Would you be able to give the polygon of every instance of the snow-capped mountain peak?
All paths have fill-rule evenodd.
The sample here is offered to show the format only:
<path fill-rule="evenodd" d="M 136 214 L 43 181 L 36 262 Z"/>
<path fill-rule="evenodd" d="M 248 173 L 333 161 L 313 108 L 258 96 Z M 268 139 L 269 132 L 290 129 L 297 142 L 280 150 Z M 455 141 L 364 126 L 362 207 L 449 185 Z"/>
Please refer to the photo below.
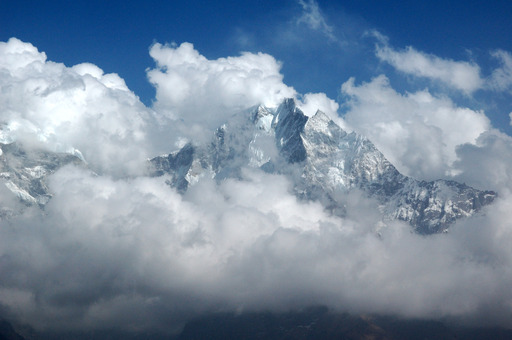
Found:
<path fill-rule="evenodd" d="M 317 200 L 336 214 L 344 214 L 344 204 L 337 199 L 338 193 L 347 193 L 353 190 L 360 190 L 380 203 L 384 220 L 398 219 L 408 222 L 419 233 L 432 233 L 444 231 L 457 219 L 470 216 L 479 211 L 483 206 L 492 202 L 497 194 L 491 191 L 480 191 L 460 183 L 443 180 L 428 182 L 415 180 L 401 174 L 368 139 L 354 132 L 347 133 L 325 114 L 320 111 L 308 118 L 296 105 L 294 99 L 286 99 L 274 110 L 260 106 L 254 109 L 249 118 L 240 117 L 221 126 L 212 137 L 212 141 L 208 146 L 186 147 L 165 157 L 156 157 L 151 160 L 154 175 L 169 173 L 173 179 L 171 184 L 184 192 L 191 183 L 187 178 L 197 178 L 207 173 L 218 180 L 228 177 L 239 177 L 241 167 L 259 167 L 265 171 L 289 175 L 294 184 L 295 193 L 302 199 Z M 300 180 L 290 174 L 301 172 Z M 295 171 L 290 172 L 290 167 L 294 167 Z"/>
<path fill-rule="evenodd" d="M 444 231 L 459 218 L 469 217 L 494 200 L 496 193 L 489 191 L 480 191 L 463 184 L 447 180 L 421 181 L 402 175 L 375 146 L 368 138 L 354 132 L 346 132 L 324 113 L 320 111 L 308 118 L 297 106 L 293 99 L 287 99 L 276 108 L 257 107 L 235 116 L 216 130 L 208 144 L 196 145 L 192 142 L 167 155 L 156 157 L 150 160 L 150 176 L 170 175 L 169 184 L 182 193 L 205 176 L 221 181 L 226 178 L 242 178 L 242 168 L 258 168 L 269 173 L 276 173 L 288 177 L 298 198 L 319 201 L 328 210 L 337 215 L 344 215 L 347 210 L 341 197 L 355 190 L 360 191 L 377 202 L 381 210 L 383 220 L 404 220 L 420 233 L 432 233 Z M 86 165 L 81 155 L 37 150 L 30 151 L 15 143 L 0 144 L 0 177 L 8 189 L 27 205 L 39 205 L 42 209 L 52 196 L 45 183 L 46 177 L 65 164 L 73 163 Z"/>

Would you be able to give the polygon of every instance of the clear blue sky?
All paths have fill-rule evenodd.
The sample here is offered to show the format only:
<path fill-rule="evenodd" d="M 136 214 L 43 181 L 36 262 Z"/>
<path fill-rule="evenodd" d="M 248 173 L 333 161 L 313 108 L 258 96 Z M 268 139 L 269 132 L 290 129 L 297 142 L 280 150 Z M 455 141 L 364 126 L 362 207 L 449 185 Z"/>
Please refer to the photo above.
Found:
<path fill-rule="evenodd" d="M 267 52 L 283 63 L 284 82 L 302 92 L 324 92 L 330 97 L 339 100 L 340 85 L 353 75 L 359 81 L 367 81 L 381 73 L 386 73 L 395 88 L 404 91 L 413 91 L 426 86 L 426 82 L 414 81 L 375 58 L 374 48 L 375 40 L 364 33 L 374 29 L 389 38 L 390 45 L 399 50 L 409 46 L 425 53 L 452 60 L 477 62 L 483 75 L 489 74 L 498 64 L 488 53 L 497 49 L 512 52 L 512 1 L 381 1 L 373 0 L 341 1 L 318 1 L 318 7 L 331 30 L 332 38 L 296 23 L 303 9 L 298 1 L 289 0 L 279 2 L 267 0 L 243 1 L 224 0 L 215 2 L 194 0 L 188 1 L 18 1 L 0 1 L 0 40 L 5 41 L 13 36 L 30 43 L 48 54 L 48 59 L 71 66 L 83 62 L 95 63 L 107 73 L 115 72 L 125 79 L 129 87 L 149 106 L 154 96 L 154 89 L 146 79 L 146 68 L 155 66 L 147 51 L 153 42 L 191 42 L 200 53 L 211 59 L 231 55 L 237 55 L 242 51 Z M 485 110 L 495 126 L 510 134 L 509 114 L 512 110 L 510 91 L 500 94 L 478 91 L 471 96 L 451 96 L 462 105 Z M 301 40 L 287 40 L 282 33 L 292 28 Z"/>

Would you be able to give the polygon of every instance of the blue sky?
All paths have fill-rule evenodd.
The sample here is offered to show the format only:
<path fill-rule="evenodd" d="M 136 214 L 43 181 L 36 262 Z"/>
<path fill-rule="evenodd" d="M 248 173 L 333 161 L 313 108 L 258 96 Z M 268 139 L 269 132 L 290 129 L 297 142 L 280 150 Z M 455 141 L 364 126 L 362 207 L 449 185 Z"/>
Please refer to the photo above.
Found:
<path fill-rule="evenodd" d="M 340 86 L 350 77 L 355 77 L 357 81 L 367 81 L 383 72 L 389 77 L 394 88 L 400 91 L 412 91 L 434 85 L 424 79 L 407 77 L 374 56 L 375 39 L 366 33 L 374 29 L 388 38 L 390 46 L 400 50 L 410 45 L 421 52 L 456 61 L 477 62 L 483 75 L 489 74 L 498 64 L 489 53 L 498 49 L 512 52 L 512 42 L 509 37 L 512 30 L 512 4 L 508 1 L 408 1 L 318 1 L 319 13 L 325 21 L 325 27 L 314 27 L 300 18 L 307 9 L 297 1 L 223 1 L 211 2 L 195 0 L 185 2 L 175 1 L 38 1 L 3 1 L 0 13 L 0 40 L 7 41 L 11 36 L 33 44 L 41 51 L 45 51 L 49 59 L 70 66 L 83 62 L 92 62 L 108 73 L 118 73 L 147 106 L 154 100 L 154 87 L 147 81 L 145 69 L 155 66 L 147 51 L 154 42 L 191 42 L 200 53 L 210 59 L 226 56 L 235 56 L 244 51 L 269 53 L 283 63 L 284 83 L 294 87 L 299 93 L 324 92 L 330 97 L 339 101 Z M 487 91 L 476 91 L 469 97 L 450 92 L 451 97 L 462 105 L 484 110 L 492 120 L 494 126 L 510 134 L 508 114 L 512 109 L 510 92 L 491 93 Z M 329 37 L 323 31 L 326 26 L 329 30 Z"/>

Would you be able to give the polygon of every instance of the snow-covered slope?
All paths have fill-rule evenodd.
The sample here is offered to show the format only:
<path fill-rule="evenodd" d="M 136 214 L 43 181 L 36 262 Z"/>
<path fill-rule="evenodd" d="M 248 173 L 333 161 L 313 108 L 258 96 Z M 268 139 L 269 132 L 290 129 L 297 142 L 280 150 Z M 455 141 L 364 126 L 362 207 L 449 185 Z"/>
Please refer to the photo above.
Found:
<path fill-rule="evenodd" d="M 368 139 L 354 132 L 347 133 L 319 110 L 313 117 L 308 118 L 296 106 L 294 100 L 288 98 L 276 109 L 272 110 L 261 106 L 247 113 L 235 116 L 227 123 L 218 128 L 209 146 L 195 146 L 188 144 L 180 150 L 165 156 L 155 157 L 151 161 L 153 175 L 171 174 L 170 184 L 183 192 L 202 176 L 210 176 L 220 180 L 229 177 L 239 177 L 242 166 L 258 167 L 268 172 L 285 174 L 291 178 L 297 196 L 303 199 L 318 200 L 334 213 L 344 215 L 345 205 L 336 197 L 354 190 L 359 190 L 378 201 L 384 220 L 398 219 L 409 222 L 416 231 L 422 233 L 433 233 L 443 231 L 458 218 L 468 217 L 479 211 L 481 207 L 492 202 L 497 194 L 491 191 L 481 191 L 453 181 L 440 180 L 429 182 L 415 180 L 401 174 Z"/>
<path fill-rule="evenodd" d="M 0 181 L 22 202 L 26 205 L 36 205 L 43 207 L 52 196 L 46 184 L 46 178 L 51 174 L 61 167 L 69 163 L 82 164 L 82 160 L 77 156 L 66 153 L 58 153 L 30 148 L 26 148 L 14 142 L 7 144 L 0 143 Z M 13 213 L 8 211 L 3 211 L 3 215 Z M 5 210 L 5 207 L 0 207 Z"/>

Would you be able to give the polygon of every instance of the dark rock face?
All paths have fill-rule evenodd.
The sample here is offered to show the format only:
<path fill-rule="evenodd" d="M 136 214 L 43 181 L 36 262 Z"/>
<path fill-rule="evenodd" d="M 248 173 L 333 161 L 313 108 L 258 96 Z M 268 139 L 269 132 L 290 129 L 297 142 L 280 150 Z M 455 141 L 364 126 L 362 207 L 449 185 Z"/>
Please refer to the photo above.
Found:
<path fill-rule="evenodd" d="M 168 169 L 173 169 L 173 175 L 170 184 L 182 193 L 186 191 L 189 183 L 185 178 L 185 174 L 190 170 L 194 157 L 195 148 L 189 143 L 184 146 L 184 147 L 174 154 L 170 154 L 164 157 L 156 157 L 151 160 L 152 167 L 151 172 L 151 176 L 161 176 L 165 173 L 169 173 Z"/>
<path fill-rule="evenodd" d="M 295 105 L 292 99 L 288 99 L 280 105 L 274 117 L 272 125 L 274 129 L 276 142 L 282 156 L 290 163 L 296 163 L 304 161 L 307 157 L 305 148 L 302 141 L 301 135 L 304 129 L 307 118 Z"/>
<path fill-rule="evenodd" d="M 9 322 L 0 319 L 0 340 L 24 340 L 26 339 L 19 334 L 18 334 Z"/>
<path fill-rule="evenodd" d="M 400 220 L 408 222 L 417 232 L 427 234 L 441 232 L 445 230 L 458 219 L 468 217 L 478 212 L 484 206 L 492 203 L 497 194 L 491 191 L 481 191 L 453 181 L 441 180 L 428 182 L 415 180 L 401 174 L 368 139 L 354 132 L 348 133 L 320 111 L 312 117 L 306 117 L 291 99 L 287 99 L 274 111 L 260 106 L 249 115 L 237 117 L 217 130 L 209 146 L 195 149 L 190 145 L 168 156 L 155 157 L 151 162 L 157 170 L 154 175 L 169 173 L 173 179 L 170 183 L 181 191 L 206 173 L 219 180 L 229 177 L 238 177 L 241 168 L 245 166 L 259 167 L 268 172 L 290 175 L 295 183 L 295 193 L 303 199 L 318 200 L 336 214 L 343 215 L 344 211 L 343 203 L 336 199 L 339 193 L 349 192 L 355 189 L 363 191 L 367 196 L 377 200 L 385 220 Z M 272 140 L 273 147 L 258 147 L 266 140 Z M 300 173 L 299 178 L 291 176 L 291 173 Z"/>
<path fill-rule="evenodd" d="M 264 339 L 302 339 L 306 340 L 347 339 L 413 340 L 434 339 L 444 340 L 451 339 L 477 339 L 481 340 L 494 339 L 510 339 L 512 335 L 512 330 L 497 328 L 452 328 L 440 321 L 412 319 L 402 319 L 372 315 L 353 315 L 346 313 L 338 313 L 330 311 L 326 308 L 316 307 L 297 312 L 282 313 L 280 314 L 267 312 L 253 313 L 247 313 L 238 315 L 231 313 L 221 313 L 206 315 L 188 322 L 177 339 L 181 340 L 198 339 L 220 340 L 241 339 L 253 340 Z"/>

